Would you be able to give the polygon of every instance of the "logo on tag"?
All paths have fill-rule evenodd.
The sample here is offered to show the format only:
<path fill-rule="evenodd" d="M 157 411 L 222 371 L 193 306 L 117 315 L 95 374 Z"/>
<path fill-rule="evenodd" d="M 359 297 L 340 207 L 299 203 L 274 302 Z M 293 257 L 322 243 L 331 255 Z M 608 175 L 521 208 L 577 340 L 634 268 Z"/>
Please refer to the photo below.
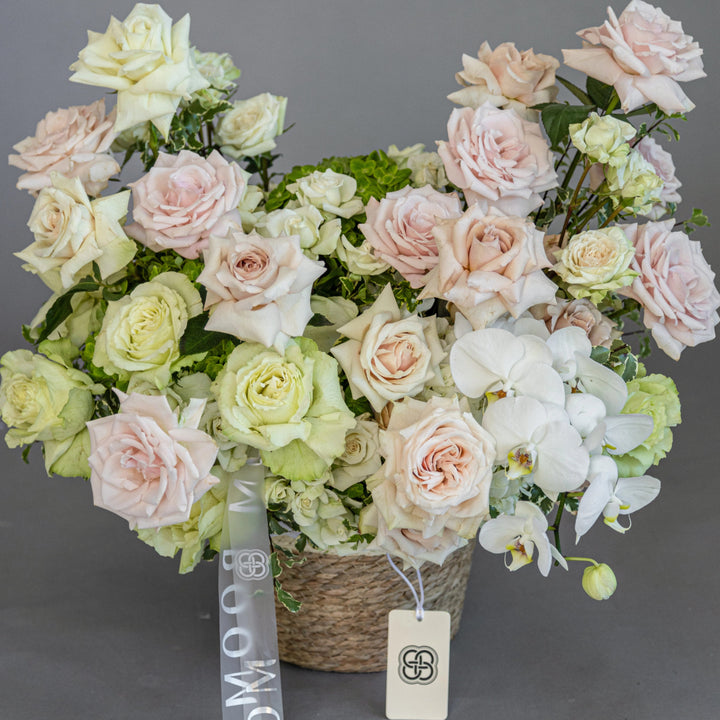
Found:
<path fill-rule="evenodd" d="M 435 650 L 428 646 L 418 646 L 410 645 L 402 649 L 399 655 L 399 664 L 398 669 L 400 677 L 406 684 L 415 684 L 428 685 L 436 679 L 438 672 L 438 656 Z"/>
<path fill-rule="evenodd" d="M 257 549 L 238 551 L 235 557 L 235 569 L 240 578 L 247 580 L 263 580 L 269 573 L 269 561 L 268 556 L 264 551 Z"/>

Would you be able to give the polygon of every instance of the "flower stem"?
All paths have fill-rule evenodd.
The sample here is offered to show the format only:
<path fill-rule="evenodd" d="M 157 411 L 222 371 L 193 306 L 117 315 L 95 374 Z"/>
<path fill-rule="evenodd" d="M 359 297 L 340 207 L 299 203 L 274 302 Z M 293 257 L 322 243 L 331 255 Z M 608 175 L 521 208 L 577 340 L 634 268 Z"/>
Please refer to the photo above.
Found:
<path fill-rule="evenodd" d="M 559 531 L 560 529 L 560 523 L 563 515 L 566 498 L 566 493 L 561 493 L 559 497 L 559 502 L 553 525 L 554 541 L 558 552 L 562 554 Z M 556 560 L 556 565 L 559 564 Z"/>
<path fill-rule="evenodd" d="M 563 246 L 565 235 L 573 212 L 576 206 L 579 193 L 584 181 L 588 174 L 591 166 L 591 164 L 586 161 L 583 171 L 569 204 L 558 243 L 559 247 L 562 248 Z"/>
<path fill-rule="evenodd" d="M 618 206 L 603 223 L 599 228 L 604 228 L 611 222 L 621 213 L 624 208 L 622 204 L 619 204 Z"/>
<path fill-rule="evenodd" d="M 597 567 L 598 565 L 597 561 L 591 558 L 577 557 L 565 557 L 565 560 L 570 561 L 574 561 L 587 562 L 592 564 Z"/>

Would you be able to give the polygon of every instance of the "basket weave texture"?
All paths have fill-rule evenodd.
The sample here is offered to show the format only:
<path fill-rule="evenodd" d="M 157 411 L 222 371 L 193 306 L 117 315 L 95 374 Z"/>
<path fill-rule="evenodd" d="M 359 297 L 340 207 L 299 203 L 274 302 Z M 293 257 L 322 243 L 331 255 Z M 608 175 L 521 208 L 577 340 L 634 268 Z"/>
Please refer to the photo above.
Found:
<path fill-rule="evenodd" d="M 279 652 L 281 660 L 303 667 L 319 670 L 341 672 L 373 672 L 385 670 L 387 647 L 387 614 L 392 608 L 413 609 L 415 605 L 410 590 L 389 564 L 385 556 L 338 556 L 314 552 L 305 554 L 305 562 L 283 569 L 281 580 L 283 588 L 303 604 L 298 613 L 293 614 L 276 602 L 276 611 Z M 425 610 L 445 610 L 451 613 L 451 632 L 454 637 L 459 628 L 474 542 L 450 555 L 442 566 L 426 562 L 421 569 L 425 595 Z M 415 572 L 411 570 L 407 575 L 416 586 Z"/>

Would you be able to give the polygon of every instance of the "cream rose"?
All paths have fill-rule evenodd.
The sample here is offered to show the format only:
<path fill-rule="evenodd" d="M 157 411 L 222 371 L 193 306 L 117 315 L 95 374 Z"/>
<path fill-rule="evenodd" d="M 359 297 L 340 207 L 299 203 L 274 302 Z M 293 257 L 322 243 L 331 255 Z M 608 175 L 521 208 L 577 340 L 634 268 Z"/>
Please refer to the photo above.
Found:
<path fill-rule="evenodd" d="M 381 450 L 386 463 L 371 482 L 373 499 L 390 529 L 401 528 L 419 531 L 425 537 L 431 537 L 449 529 L 464 537 L 472 537 L 489 513 L 489 492 L 496 453 L 494 439 L 459 404 L 457 398 L 436 398 L 424 403 L 408 398 L 394 405 L 387 430 L 381 433 Z"/>
<path fill-rule="evenodd" d="M 299 237 L 300 246 L 308 257 L 314 260 L 320 255 L 327 255 L 336 250 L 341 233 L 341 222 L 339 218 L 327 222 L 319 210 L 310 204 L 293 209 L 289 208 L 278 209 L 264 215 L 257 220 L 254 227 L 255 231 L 261 235 L 270 238 L 295 235 Z"/>
<path fill-rule="evenodd" d="M 543 233 L 537 230 L 533 224 L 520 218 L 507 216 L 493 208 L 486 214 L 479 205 L 473 205 L 459 219 L 442 223 L 435 227 L 434 235 L 439 247 L 439 263 L 428 275 L 426 285 L 419 297 L 423 299 L 433 297 L 443 298 L 454 304 L 476 329 L 482 328 L 507 311 L 516 317 L 531 306 L 541 302 L 553 302 L 556 290 L 555 284 L 546 277 L 540 268 L 549 267 L 543 244 Z"/>
<path fill-rule="evenodd" d="M 166 386 L 180 356 L 179 342 L 186 328 L 188 320 L 203 311 L 200 295 L 188 278 L 180 273 L 166 272 L 155 277 L 153 281 L 138 285 L 130 294 L 108 304 L 101 330 L 97 336 L 92 362 L 109 374 L 118 376 L 121 380 L 150 381 L 159 388 Z"/>
<path fill-rule="evenodd" d="M 629 285 L 637 274 L 628 268 L 634 255 L 634 247 L 620 226 L 606 228 L 582 232 L 572 237 L 565 248 L 560 251 L 554 270 L 568 285 L 568 291 L 576 298 L 588 297 L 597 304 L 609 291 Z"/>
<path fill-rule="evenodd" d="M 236 209 L 244 193 L 248 175 L 236 163 L 229 163 L 215 150 L 206 158 L 183 149 L 178 155 L 160 153 L 155 164 L 147 174 L 131 185 L 133 192 L 133 223 L 125 228 L 129 235 L 153 250 L 160 251 L 171 249 L 186 258 L 196 258 L 207 244 L 210 233 L 222 235 L 232 226 L 239 227 L 242 221 Z"/>
<path fill-rule="evenodd" d="M 338 490 L 344 491 L 356 483 L 364 481 L 378 470 L 382 463 L 379 452 L 379 426 L 369 415 L 363 414 L 357 418 L 357 425 L 348 431 L 345 440 L 345 451 L 336 461 L 333 466 L 332 475 L 328 482 Z"/>
<path fill-rule="evenodd" d="M 309 303 L 313 283 L 325 270 L 325 266 L 306 257 L 301 250 L 298 236 L 266 238 L 256 234 L 246 235 L 240 232 L 231 232 L 225 237 L 211 236 L 209 246 L 204 252 L 204 268 L 197 281 L 208 289 L 204 308 L 212 310 L 206 329 L 227 333 L 245 340 L 259 342 L 268 347 L 274 345 L 283 348 L 291 336 L 301 336 L 313 313 Z"/>
<path fill-rule="evenodd" d="M 617 167 L 607 166 L 604 170 L 608 191 L 616 204 L 622 200 L 638 214 L 645 215 L 651 212 L 653 208 L 661 199 L 663 183 L 652 164 L 643 157 L 639 150 L 633 149 L 624 164 Z"/>
<path fill-rule="evenodd" d="M 656 103 L 661 110 L 668 114 L 690 111 L 694 106 L 677 83 L 705 77 L 701 58 L 702 52 L 697 42 L 684 33 L 681 23 L 671 19 L 660 9 L 640 0 L 632 0 L 619 17 L 608 7 L 609 19 L 601 26 L 584 29 L 577 33 L 587 45 L 582 49 L 563 50 L 565 64 L 614 87 L 621 101 L 622 109 L 627 112 L 648 103 Z"/>
<path fill-rule="evenodd" d="M 411 184 L 418 188 L 429 185 L 436 189 L 447 186 L 448 182 L 443 163 L 438 153 L 434 152 L 424 152 L 424 144 L 419 143 L 401 150 L 395 145 L 391 145 L 387 151 L 387 155 L 401 168 L 411 169 Z"/>
<path fill-rule="evenodd" d="M 58 293 L 65 291 L 91 272 L 93 263 L 97 263 L 103 280 L 124 268 L 135 256 L 136 246 L 125 234 L 120 223 L 127 213 L 129 195 L 127 191 L 90 201 L 79 178 L 69 179 L 52 172 L 52 186 L 41 190 L 35 203 L 28 225 L 35 237 L 35 242 L 15 255 L 25 262 L 23 268 L 39 276 L 46 285 Z"/>
<path fill-rule="evenodd" d="M 445 356 L 438 337 L 435 317 L 422 318 L 416 314 L 404 318 L 388 284 L 372 306 L 356 318 L 337 330 L 349 340 L 332 348 L 331 352 L 338 360 L 347 377 L 354 398 L 365 396 L 377 412 L 381 411 L 389 401 L 397 401 L 405 397 L 415 395 L 423 389 L 425 384 L 436 377 L 439 363 Z"/>
<path fill-rule="evenodd" d="M 443 220 L 460 217 L 462 212 L 457 195 L 441 193 L 427 185 L 417 190 L 409 186 L 398 191 L 388 193 L 381 201 L 371 198 L 366 208 L 367 222 L 360 224 L 359 228 L 374 251 L 375 255 L 396 269 L 415 288 L 422 286 L 427 272 L 437 264 L 437 244 L 432 233 L 436 224 Z"/>
<path fill-rule="evenodd" d="M 453 110 L 448 121 L 448 141 L 438 143 L 440 156 L 443 160 L 449 180 L 464 191 L 468 203 L 478 203 L 486 211 L 489 205 L 509 214 L 523 217 L 542 204 L 542 198 L 538 193 L 557 186 L 557 177 L 553 167 L 553 156 L 538 124 L 525 121 L 512 110 L 499 110 L 488 102 L 476 109 L 466 108 Z"/>
<path fill-rule="evenodd" d="M 249 99 L 235 102 L 232 109 L 224 115 L 217 129 L 217 140 L 221 147 L 222 152 L 235 158 L 253 157 L 272 150 L 276 147 L 275 138 L 283 132 L 287 102 L 287 98 L 264 93 Z"/>
<path fill-rule="evenodd" d="M 650 222 L 640 226 L 636 224 L 624 226 L 624 231 L 636 250 L 630 266 L 638 275 L 628 287 L 622 289 L 622 293 L 637 300 L 644 308 L 643 322 L 650 330 L 659 347 L 676 361 L 685 347 L 711 340 L 715 337 L 714 326 L 720 321 L 717 310 L 720 305 L 720 296 L 714 284 L 714 274 L 704 257 L 699 241 L 691 241 L 685 233 L 673 230 L 674 219 L 660 222 Z"/>
<path fill-rule="evenodd" d="M 580 327 L 587 335 L 593 346 L 604 346 L 610 348 L 613 340 L 620 337 L 621 333 L 615 329 L 614 323 L 599 311 L 595 305 L 586 298 L 569 300 L 558 299 L 555 305 L 539 306 L 532 308 L 532 312 L 535 317 L 543 320 L 550 334 L 565 327 Z"/>
<path fill-rule="evenodd" d="M 477 58 L 463 54 L 463 70 L 455 74 L 456 80 L 463 88 L 449 95 L 448 99 L 458 104 L 476 109 L 487 102 L 499 108 L 509 107 L 528 120 L 537 121 L 539 112 L 529 109 L 534 105 L 553 101 L 557 95 L 558 89 L 555 84 L 555 72 L 559 66 L 559 61 L 552 56 L 534 53 L 532 49 L 519 52 L 512 42 L 503 43 L 492 50 L 488 43 L 484 42 L 478 52 Z"/>
<path fill-rule="evenodd" d="M 51 173 L 56 172 L 68 178 L 79 178 L 88 195 L 97 196 L 107 187 L 109 178 L 120 171 L 120 166 L 109 151 L 115 136 L 113 129 L 115 113 L 106 116 L 104 99 L 85 106 L 76 106 L 47 113 L 44 119 L 38 123 L 35 134 L 12 146 L 19 154 L 9 156 L 9 164 L 24 171 L 16 185 L 19 189 L 27 189 L 34 195 L 43 188 L 51 185 Z"/>
<path fill-rule="evenodd" d="M 341 235 L 340 240 L 337 245 L 336 250 L 336 254 L 339 260 L 346 265 L 350 273 L 358 275 L 368 275 L 368 276 L 380 274 L 390 269 L 390 265 L 386 262 L 375 255 L 372 247 L 366 240 L 357 247 L 353 246 L 347 239 L 345 235 Z"/>
<path fill-rule="evenodd" d="M 361 199 L 355 195 L 357 188 L 357 182 L 353 177 L 335 172 L 328 169 L 324 171 L 317 170 L 287 186 L 287 190 L 295 195 L 300 205 L 312 205 L 325 212 L 346 219 L 363 212 L 364 206 Z"/>
<path fill-rule="evenodd" d="M 160 6 L 138 3 L 122 23 L 112 16 L 105 34 L 90 32 L 88 45 L 79 53 L 78 59 L 70 68 L 74 73 L 70 79 L 75 82 L 108 88 L 117 91 L 117 116 L 115 122 L 115 131 L 119 132 L 150 120 L 167 137 L 172 119 L 181 100 L 190 98 L 192 93 L 210 85 L 197 70 L 189 43 L 190 16 L 186 15 L 173 26 L 171 19 Z"/>
<path fill-rule="evenodd" d="M 633 125 L 618 119 L 611 115 L 600 116 L 593 111 L 583 123 L 570 124 L 568 128 L 573 145 L 584 154 L 593 162 L 612 165 L 617 167 L 624 164 L 630 151 L 629 141 L 635 137 L 636 131 Z"/>
<path fill-rule="evenodd" d="M 165 397 L 119 393 L 121 400 L 119 413 L 91 421 L 87 425 L 90 433 L 91 453 L 88 459 L 92 472 L 90 480 L 95 505 L 115 513 L 127 520 L 131 529 L 157 528 L 187 521 L 194 503 L 219 480 L 210 473 L 217 454 L 217 446 L 210 436 L 197 429 L 205 401 L 193 400 L 179 418 L 171 409 Z"/>

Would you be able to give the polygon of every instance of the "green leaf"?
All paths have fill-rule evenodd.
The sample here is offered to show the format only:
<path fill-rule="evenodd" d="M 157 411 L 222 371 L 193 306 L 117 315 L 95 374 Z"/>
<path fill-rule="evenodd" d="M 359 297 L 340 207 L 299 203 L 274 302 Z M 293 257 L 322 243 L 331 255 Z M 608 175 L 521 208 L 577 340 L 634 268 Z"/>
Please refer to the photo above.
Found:
<path fill-rule="evenodd" d="M 305 548 L 307 544 L 307 536 L 300 534 L 297 539 L 295 545 L 297 551 L 302 552 Z"/>
<path fill-rule="evenodd" d="M 578 99 L 585 105 L 592 105 L 593 101 L 590 96 L 582 91 L 582 89 L 563 77 L 556 75 L 556 79 L 574 95 Z"/>
<path fill-rule="evenodd" d="M 610 349 L 606 347 L 602 346 L 596 346 L 592 348 L 591 359 L 601 364 L 607 363 L 610 357 Z"/>
<path fill-rule="evenodd" d="M 589 105 L 573 106 L 568 104 L 554 103 L 550 103 L 542 109 L 541 114 L 542 122 L 547 134 L 553 148 L 558 149 L 562 146 L 569 136 L 569 132 L 568 128 L 570 124 L 580 123 L 586 119 L 591 111 L 595 109 L 595 105 Z"/>
<path fill-rule="evenodd" d="M 23 460 L 25 464 L 30 464 L 29 457 L 28 457 L 34 443 L 31 443 L 23 448 L 22 453 L 22 460 Z"/>
<path fill-rule="evenodd" d="M 47 312 L 43 326 L 38 336 L 38 343 L 44 340 L 72 314 L 73 310 L 71 302 L 73 295 L 79 292 L 92 292 L 96 290 L 100 287 L 93 279 L 88 277 L 82 280 L 76 285 L 58 298 L 53 304 Z"/>
<path fill-rule="evenodd" d="M 622 374 L 622 379 L 626 382 L 633 380 L 637 374 L 639 365 L 636 357 L 632 354 L 628 354 L 625 360 L 624 366 Z"/>
<path fill-rule="evenodd" d="M 180 343 L 180 351 L 182 355 L 194 355 L 212 351 L 219 345 L 225 341 L 234 337 L 227 334 L 218 332 L 205 330 L 205 326 L 208 322 L 209 314 L 206 312 L 190 319 L 187 324 L 185 332 L 182 337 Z"/>
<path fill-rule="evenodd" d="M 270 566 L 273 578 L 276 578 L 280 576 L 282 572 L 282 568 L 279 560 L 277 552 L 273 552 L 270 556 Z"/>
<path fill-rule="evenodd" d="M 612 99 L 614 92 L 614 87 L 589 76 L 586 85 L 587 93 L 591 102 L 596 104 L 599 109 L 607 109 Z"/>
<path fill-rule="evenodd" d="M 275 584 L 276 592 L 279 602 L 291 612 L 296 613 L 300 610 L 302 603 L 294 599 L 291 594 L 286 591 L 281 587 L 280 583 L 276 579 Z"/>

